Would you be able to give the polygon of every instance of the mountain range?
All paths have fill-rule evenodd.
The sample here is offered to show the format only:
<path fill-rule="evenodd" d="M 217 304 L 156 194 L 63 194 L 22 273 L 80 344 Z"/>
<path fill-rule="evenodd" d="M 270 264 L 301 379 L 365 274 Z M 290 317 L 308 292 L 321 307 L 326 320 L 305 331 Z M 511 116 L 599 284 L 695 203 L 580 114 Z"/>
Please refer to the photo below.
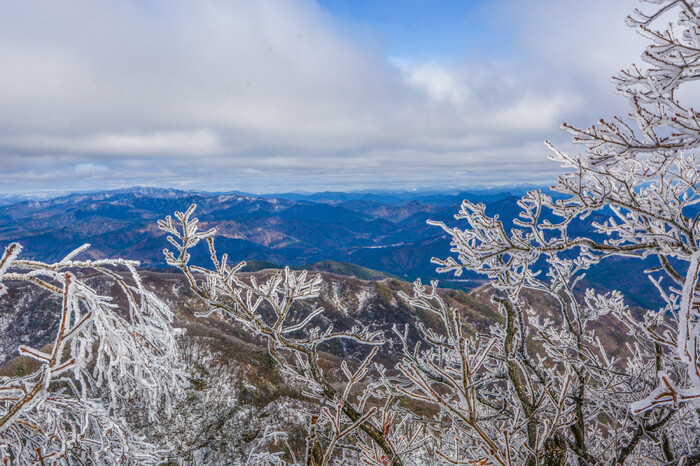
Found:
<path fill-rule="evenodd" d="M 217 228 L 216 247 L 221 252 L 227 252 L 232 260 L 248 260 L 250 270 L 288 265 L 293 267 L 342 273 L 369 279 L 396 277 L 406 280 L 421 279 L 440 279 L 442 286 L 469 289 L 486 283 L 483 277 L 468 273 L 457 279 L 450 275 L 437 274 L 430 258 L 444 258 L 450 255 L 450 239 L 441 229 L 427 224 L 428 219 L 442 221 L 451 226 L 461 225 L 454 218 L 463 199 L 484 203 L 488 214 L 497 214 L 508 229 L 519 211 L 517 201 L 525 188 L 477 190 L 466 192 L 295 193 L 256 196 L 244 193 L 210 193 L 139 187 L 94 193 L 77 193 L 49 199 L 31 199 L 0 206 L 0 244 L 18 240 L 23 246 L 25 257 L 46 261 L 56 261 L 75 248 L 89 242 L 92 246 L 86 253 L 92 258 L 127 258 L 139 260 L 146 267 L 165 268 L 162 250 L 169 245 L 156 225 L 159 219 L 197 203 L 196 213 L 202 229 Z M 629 259 L 610 260 L 587 275 L 588 282 L 604 290 L 614 287 L 610 281 L 624 270 L 623 291 L 627 292 L 631 304 L 642 306 L 659 305 L 658 300 L 643 271 L 654 266 L 654 262 Z M 192 263 L 206 264 L 209 259 L 209 252 L 203 247 L 193 253 Z M 586 229 L 585 225 L 573 225 L 574 229 Z"/>

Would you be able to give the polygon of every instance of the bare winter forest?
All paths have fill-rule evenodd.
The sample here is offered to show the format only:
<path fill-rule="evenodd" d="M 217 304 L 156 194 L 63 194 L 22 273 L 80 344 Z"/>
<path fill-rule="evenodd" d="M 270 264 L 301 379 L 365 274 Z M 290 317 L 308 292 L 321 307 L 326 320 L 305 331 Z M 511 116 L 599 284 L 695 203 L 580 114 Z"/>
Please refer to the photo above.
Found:
<path fill-rule="evenodd" d="M 700 114 L 694 108 L 700 71 L 700 0 L 645 0 L 626 22 L 648 43 L 640 62 L 612 77 L 616 92 L 627 100 L 629 113 L 582 128 L 562 124 L 582 152 L 573 154 L 547 142 L 551 163 L 562 170 L 552 189 L 531 189 L 498 215 L 489 200 L 464 199 L 451 219 L 441 218 L 437 200 L 394 204 L 358 199 L 317 204 L 226 195 L 214 199 L 141 192 L 130 208 L 140 213 L 138 228 L 109 210 L 119 205 L 112 193 L 75 208 L 68 200 L 0 206 L 0 238 L 26 236 L 31 246 L 53 245 L 36 256 L 23 242 L 7 241 L 0 262 L 0 456 L 1 464 L 141 464 L 350 465 L 700 465 L 700 175 Z M 66 254 L 56 251 L 72 231 L 69 225 L 37 235 L 49 216 L 46 204 L 86 224 L 98 213 L 120 225 L 118 231 L 102 220 L 88 224 L 99 245 L 124 244 L 125 251 L 97 250 L 86 244 Z M 429 266 L 451 286 L 402 279 L 433 276 L 414 262 L 442 240 L 450 247 Z M 161 262 L 144 267 L 128 253 L 146 250 L 155 240 Z M 299 264 L 319 259 L 327 245 L 343 243 L 327 259 L 306 267 Z M 322 232 L 317 225 L 339 211 L 344 213 Z M 432 232 L 413 244 L 406 231 L 424 232 Z M 249 206 L 235 223 L 230 216 L 241 205 Z M 32 226 L 17 219 L 33 208 Z M 253 261 L 239 261 L 243 246 Z M 312 229 L 311 239 L 290 242 Z M 291 256 L 297 263 L 276 265 Z"/>

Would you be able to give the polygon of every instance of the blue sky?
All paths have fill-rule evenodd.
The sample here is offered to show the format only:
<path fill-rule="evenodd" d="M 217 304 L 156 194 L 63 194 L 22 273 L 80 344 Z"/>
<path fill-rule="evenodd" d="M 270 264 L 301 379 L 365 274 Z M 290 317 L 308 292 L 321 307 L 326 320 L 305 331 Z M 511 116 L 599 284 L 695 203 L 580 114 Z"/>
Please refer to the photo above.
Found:
<path fill-rule="evenodd" d="M 431 61 L 451 63 L 460 58 L 471 54 L 488 55 L 508 54 L 511 38 L 506 30 L 499 30 L 496 23 L 485 19 L 484 9 L 490 4 L 487 0 L 474 1 L 468 0 L 359 0 L 355 1 L 339 0 L 322 0 L 318 3 L 360 35 L 370 36 L 373 41 L 378 42 L 387 56 L 416 61 Z"/>
<path fill-rule="evenodd" d="M 638 2 L 632 0 L 572 2 L 557 0 L 460 0 L 163 0 L 115 2 L 78 0 L 42 1 L 0 2 L 0 189 L 4 192 L 107 189 L 136 185 L 164 186 L 188 189 L 261 191 L 441 188 L 513 183 L 551 183 L 560 170 L 547 161 L 546 138 L 569 150 L 568 137 L 558 129 L 563 120 L 582 125 L 627 110 L 609 82 L 610 75 L 638 60 L 645 44 L 623 22 Z"/>

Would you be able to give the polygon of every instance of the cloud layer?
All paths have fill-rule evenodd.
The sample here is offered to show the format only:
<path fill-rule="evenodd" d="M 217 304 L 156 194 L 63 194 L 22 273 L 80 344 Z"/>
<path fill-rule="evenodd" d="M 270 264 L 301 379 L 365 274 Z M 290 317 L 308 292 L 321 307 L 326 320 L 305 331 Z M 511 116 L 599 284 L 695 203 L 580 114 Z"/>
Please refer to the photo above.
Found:
<path fill-rule="evenodd" d="M 0 2 L 0 188 L 6 191 L 103 188 L 145 184 L 216 190 L 352 189 L 551 181 L 558 169 L 547 162 L 543 139 L 568 140 L 557 128 L 564 119 L 584 125 L 597 117 L 625 109 L 608 83 L 610 73 L 638 59 L 641 43 L 622 21 L 636 2 L 598 0 L 586 2 L 491 0 L 478 11 L 493 32 L 507 34 L 510 46 L 496 57 L 478 53 L 479 45 L 446 63 L 387 56 L 381 48 L 353 33 L 350 27 L 311 0 L 157 1 L 96 2 L 84 0 L 47 2 Z"/>

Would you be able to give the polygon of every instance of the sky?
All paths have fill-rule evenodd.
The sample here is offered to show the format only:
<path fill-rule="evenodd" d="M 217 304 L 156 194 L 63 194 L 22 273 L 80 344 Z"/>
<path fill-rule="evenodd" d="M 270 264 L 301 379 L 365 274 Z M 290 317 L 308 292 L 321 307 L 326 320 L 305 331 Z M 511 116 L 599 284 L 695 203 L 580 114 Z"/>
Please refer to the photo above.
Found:
<path fill-rule="evenodd" d="M 645 43 L 625 23 L 625 18 L 639 3 L 633 0 L 343 0 L 25 0 L 0 0 L 0 193 L 111 189 L 139 185 L 215 191 L 237 190 L 255 192 L 390 189 L 443 189 L 519 183 L 550 185 L 561 169 L 547 159 L 546 139 L 567 150 L 576 150 L 559 126 L 566 121 L 584 127 L 602 117 L 627 113 L 626 101 L 616 95 L 609 76 L 639 60 Z"/>

